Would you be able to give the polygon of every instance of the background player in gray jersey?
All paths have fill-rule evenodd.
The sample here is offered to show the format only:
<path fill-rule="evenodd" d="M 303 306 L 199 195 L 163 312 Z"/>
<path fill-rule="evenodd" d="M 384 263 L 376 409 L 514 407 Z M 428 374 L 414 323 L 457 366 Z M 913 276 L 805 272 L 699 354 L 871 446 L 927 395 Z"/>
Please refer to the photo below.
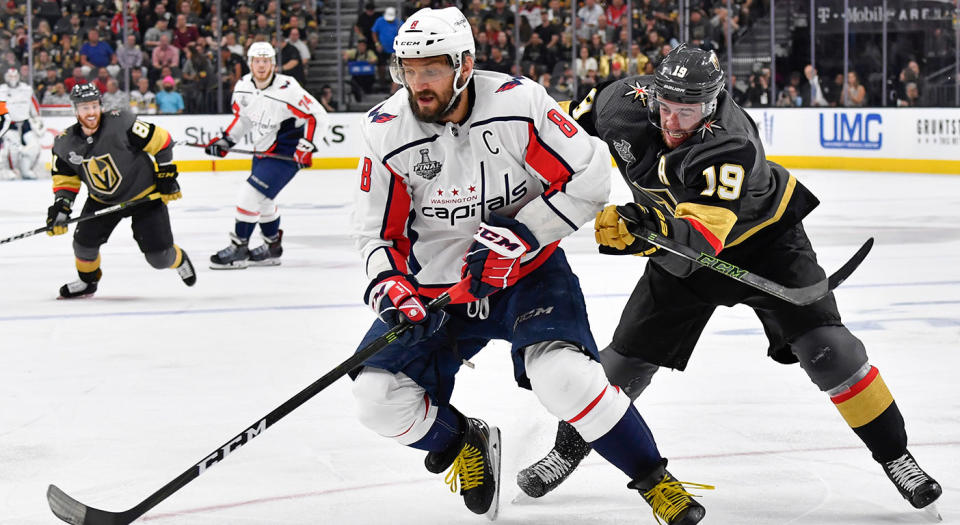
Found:
<path fill-rule="evenodd" d="M 105 243 L 122 218 L 131 217 L 134 237 L 149 264 L 156 269 L 175 268 L 185 285 L 192 286 L 196 281 L 196 275 L 187 253 L 174 243 L 166 202 L 181 198 L 176 165 L 172 164 L 173 143 L 168 131 L 137 119 L 128 112 L 103 113 L 100 104 L 101 94 L 94 84 L 84 84 L 73 87 L 71 98 L 78 122 L 68 128 L 56 138 L 53 149 L 52 174 L 55 202 L 48 210 L 49 235 L 65 234 L 74 201 L 82 184 L 86 184 L 88 195 L 81 214 L 90 214 L 117 204 L 142 198 L 157 192 L 159 199 L 78 223 L 74 236 L 73 246 L 79 279 L 60 287 L 60 299 L 89 296 L 96 292 L 102 273 L 100 266 L 100 246 Z M 159 167 L 154 169 L 154 159 Z"/>
<path fill-rule="evenodd" d="M 745 304 L 753 308 L 769 338 L 769 357 L 784 364 L 799 363 L 814 384 L 827 395 L 900 492 L 917 509 L 930 505 L 941 495 L 941 487 L 920 468 L 908 450 L 903 417 L 877 369 L 869 363 L 863 344 L 842 324 L 833 293 L 808 306 L 796 306 L 760 293 L 748 286 L 656 248 L 639 237 L 646 230 L 658 232 L 708 254 L 723 253 L 723 259 L 790 287 L 806 286 L 826 277 L 800 221 L 819 201 L 782 167 L 767 160 L 754 123 L 723 89 L 724 76 L 715 54 L 682 45 L 668 55 L 653 75 L 627 78 L 594 88 L 571 112 L 583 127 L 606 141 L 637 201 L 620 206 L 609 205 L 596 217 L 595 230 L 601 253 L 648 255 L 646 269 L 629 299 L 610 345 L 599 356 L 610 382 L 635 400 L 662 366 L 683 370 L 703 329 L 716 307 Z M 537 498 L 561 484 L 591 449 L 570 425 L 561 422 L 555 448 L 543 459 L 518 474 L 518 484 L 528 494 Z"/>

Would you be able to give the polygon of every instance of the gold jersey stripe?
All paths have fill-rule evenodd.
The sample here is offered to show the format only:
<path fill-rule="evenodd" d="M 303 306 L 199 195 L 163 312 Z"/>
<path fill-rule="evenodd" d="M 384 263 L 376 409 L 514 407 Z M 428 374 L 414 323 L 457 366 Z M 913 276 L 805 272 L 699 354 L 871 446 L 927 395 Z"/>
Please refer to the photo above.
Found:
<path fill-rule="evenodd" d="M 82 184 L 80 177 L 75 175 L 57 174 L 52 174 L 52 184 L 54 188 L 70 188 L 79 190 Z"/>
<path fill-rule="evenodd" d="M 170 134 L 164 129 L 158 126 L 154 126 L 153 134 L 148 143 L 144 146 L 143 150 L 151 155 L 155 155 L 170 143 Z"/>
<path fill-rule="evenodd" d="M 858 428 L 869 423 L 881 415 L 893 402 L 893 397 L 879 373 L 874 379 L 871 384 L 853 397 L 835 405 L 842 416 L 851 428 Z"/>
<path fill-rule="evenodd" d="M 683 202 L 678 204 L 674 214 L 676 218 L 685 219 L 687 218 L 694 219 L 705 227 L 725 246 L 725 241 L 731 230 L 736 222 L 737 218 L 734 212 L 725 208 L 689 202 Z"/>

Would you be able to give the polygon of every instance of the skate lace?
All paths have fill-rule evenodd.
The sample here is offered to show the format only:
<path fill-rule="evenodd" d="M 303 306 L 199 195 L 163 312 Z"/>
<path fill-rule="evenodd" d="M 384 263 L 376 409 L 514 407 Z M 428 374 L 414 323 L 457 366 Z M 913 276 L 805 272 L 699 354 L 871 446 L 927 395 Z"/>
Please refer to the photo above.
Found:
<path fill-rule="evenodd" d="M 70 293 L 76 293 L 80 292 L 84 290 L 88 287 L 88 283 L 81 280 L 77 280 L 67 284 L 67 288 Z"/>
<path fill-rule="evenodd" d="M 546 457 L 532 466 L 532 472 L 545 483 L 549 484 L 565 475 L 571 469 L 572 464 L 564 458 L 555 450 L 551 450 Z"/>
<path fill-rule="evenodd" d="M 665 479 L 643 494 L 644 498 L 648 501 L 652 508 L 654 516 L 658 523 L 662 523 L 661 518 L 668 524 L 683 511 L 689 507 L 690 498 L 700 497 L 688 492 L 685 487 L 697 488 L 704 490 L 712 490 L 716 487 L 710 485 L 672 480 L 668 481 Z"/>
<path fill-rule="evenodd" d="M 192 265 L 184 261 L 181 265 L 176 268 L 176 270 L 182 279 L 186 279 L 193 276 L 194 274 Z"/>
<path fill-rule="evenodd" d="M 470 490 L 483 484 L 484 466 L 484 459 L 480 450 L 471 445 L 466 444 L 454 461 L 446 475 L 445 481 L 449 486 L 452 493 L 456 493 L 458 482 L 462 491 Z"/>
<path fill-rule="evenodd" d="M 904 455 L 886 464 L 891 476 L 898 485 L 902 487 L 907 491 L 912 493 L 915 489 L 927 481 L 928 477 L 908 455 Z"/>

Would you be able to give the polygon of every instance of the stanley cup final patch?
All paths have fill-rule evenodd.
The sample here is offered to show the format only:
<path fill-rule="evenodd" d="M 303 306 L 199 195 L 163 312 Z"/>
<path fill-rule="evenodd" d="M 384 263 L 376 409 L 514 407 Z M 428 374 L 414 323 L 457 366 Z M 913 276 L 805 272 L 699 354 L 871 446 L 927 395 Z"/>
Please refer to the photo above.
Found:
<path fill-rule="evenodd" d="M 428 180 L 432 179 L 438 175 L 442 167 L 442 162 L 431 160 L 429 157 L 429 149 L 425 148 L 419 150 L 421 157 L 420 162 L 414 165 L 413 171 L 418 175 Z"/>
<path fill-rule="evenodd" d="M 636 162 L 636 158 L 634 156 L 631 151 L 631 145 L 624 139 L 617 139 L 613 144 L 618 154 L 624 162 L 628 163 Z"/>

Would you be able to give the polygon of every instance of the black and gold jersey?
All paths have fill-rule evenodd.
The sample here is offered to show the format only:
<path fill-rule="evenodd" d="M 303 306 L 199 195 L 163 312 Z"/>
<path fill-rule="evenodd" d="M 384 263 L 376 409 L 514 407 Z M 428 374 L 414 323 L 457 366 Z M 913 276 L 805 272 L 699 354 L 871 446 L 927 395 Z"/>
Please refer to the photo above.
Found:
<path fill-rule="evenodd" d="M 585 129 L 606 142 L 637 203 L 655 205 L 670 221 L 671 237 L 705 253 L 715 255 L 726 249 L 737 247 L 760 232 L 779 231 L 800 221 L 820 202 L 783 167 L 766 159 L 755 123 L 723 90 L 719 96 L 716 112 L 694 135 L 673 150 L 667 147 L 658 128 L 648 118 L 653 89 L 653 76 L 634 76 L 599 85 L 580 101 L 571 104 L 570 112 Z M 656 262 L 675 275 L 685 276 L 698 267 L 673 256 L 657 257 Z"/>
<path fill-rule="evenodd" d="M 98 130 L 90 136 L 85 136 L 78 122 L 70 126 L 55 139 L 53 150 L 52 167 L 53 188 L 56 195 L 72 199 L 79 190 L 82 183 L 86 184 L 90 197 L 99 202 L 107 204 L 116 204 L 144 196 L 155 190 L 155 172 L 154 159 L 161 165 L 172 161 L 172 142 L 170 134 L 162 128 L 136 119 L 134 115 L 125 111 L 103 112 Z"/>

